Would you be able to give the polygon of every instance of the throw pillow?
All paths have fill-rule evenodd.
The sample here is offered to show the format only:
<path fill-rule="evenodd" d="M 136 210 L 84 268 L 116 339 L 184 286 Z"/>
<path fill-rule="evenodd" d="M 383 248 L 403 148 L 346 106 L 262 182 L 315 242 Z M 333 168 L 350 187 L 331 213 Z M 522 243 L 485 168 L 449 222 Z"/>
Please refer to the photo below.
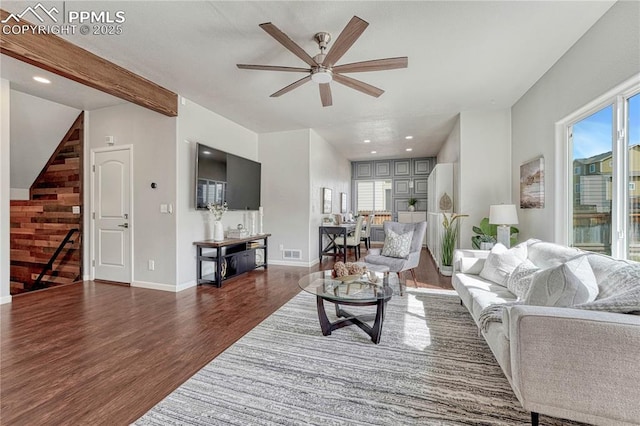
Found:
<path fill-rule="evenodd" d="M 533 278 L 530 290 L 525 297 L 525 304 L 544 306 L 567 307 L 594 301 L 598 294 L 598 286 L 595 276 L 586 256 L 580 255 L 560 265 L 539 271 Z"/>
<path fill-rule="evenodd" d="M 492 249 L 485 262 L 482 270 L 479 275 L 485 279 L 500 285 L 506 287 L 508 277 L 515 269 L 519 265 L 527 259 L 527 247 L 524 242 L 508 250 L 503 244 L 497 243 Z"/>
<path fill-rule="evenodd" d="M 527 294 L 532 282 L 534 275 L 540 269 L 528 259 L 516 267 L 507 280 L 507 286 L 508 290 L 517 296 L 519 300 L 524 299 Z"/>
<path fill-rule="evenodd" d="M 382 251 L 383 256 L 399 258 L 406 258 L 409 254 L 414 231 L 410 231 L 403 234 L 398 234 L 389 229 L 386 233 L 385 240 Z"/>

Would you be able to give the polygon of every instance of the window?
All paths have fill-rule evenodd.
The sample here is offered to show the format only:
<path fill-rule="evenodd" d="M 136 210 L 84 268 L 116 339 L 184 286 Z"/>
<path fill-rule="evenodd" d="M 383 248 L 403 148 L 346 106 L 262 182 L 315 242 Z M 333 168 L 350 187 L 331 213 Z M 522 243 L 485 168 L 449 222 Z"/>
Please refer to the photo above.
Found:
<path fill-rule="evenodd" d="M 391 190 L 392 184 L 391 180 L 378 180 L 374 181 L 357 181 L 356 184 L 357 208 L 358 212 L 376 212 L 391 211 Z"/>
<path fill-rule="evenodd" d="M 618 258 L 640 260 L 640 192 L 636 182 L 640 182 L 640 96 L 638 77 L 596 100 L 561 123 L 566 132 L 558 133 L 558 142 L 562 143 L 561 134 L 567 135 L 568 149 L 563 173 L 569 184 L 565 193 L 569 203 L 561 208 L 561 212 L 566 221 L 566 225 L 560 226 L 559 241 L 566 239 L 568 244 L 586 250 L 608 254 Z M 589 164 L 588 175 L 582 175 L 577 164 Z M 574 174 L 566 173 L 573 168 Z"/>
<path fill-rule="evenodd" d="M 392 188 L 392 180 L 361 181 L 359 179 L 356 183 L 356 209 L 359 215 L 363 215 L 369 217 L 372 213 L 376 216 L 372 223 L 374 225 L 380 225 L 387 220 L 392 220 L 391 196 Z"/>

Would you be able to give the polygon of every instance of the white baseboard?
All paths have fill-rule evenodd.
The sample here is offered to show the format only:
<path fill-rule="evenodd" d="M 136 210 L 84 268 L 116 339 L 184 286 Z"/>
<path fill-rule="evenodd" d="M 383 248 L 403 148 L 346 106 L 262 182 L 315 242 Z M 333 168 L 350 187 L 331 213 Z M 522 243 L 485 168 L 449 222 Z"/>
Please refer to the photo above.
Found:
<path fill-rule="evenodd" d="M 149 289 L 165 291 L 170 292 L 175 292 L 179 291 L 176 286 L 168 284 L 155 283 L 151 282 L 138 281 L 134 281 L 131 283 L 131 287 L 137 287 Z"/>
<path fill-rule="evenodd" d="M 189 288 L 194 287 L 197 285 L 197 282 L 194 280 L 180 284 L 176 287 L 176 292 L 179 292 Z"/>
<path fill-rule="evenodd" d="M 318 259 L 309 262 L 299 261 L 298 262 L 294 261 L 275 260 L 269 259 L 268 261 L 268 265 L 288 266 L 301 267 L 310 267 L 315 265 L 319 263 Z"/>
<path fill-rule="evenodd" d="M 5 304 L 11 303 L 12 299 L 12 297 L 13 296 L 10 295 L 6 296 L 0 297 L 0 305 Z"/>

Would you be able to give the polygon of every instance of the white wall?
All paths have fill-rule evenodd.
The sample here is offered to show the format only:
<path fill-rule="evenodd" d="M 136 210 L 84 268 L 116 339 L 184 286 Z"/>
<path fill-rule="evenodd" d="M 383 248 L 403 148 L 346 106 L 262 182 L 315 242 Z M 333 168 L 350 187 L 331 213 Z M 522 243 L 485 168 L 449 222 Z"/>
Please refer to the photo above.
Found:
<path fill-rule="evenodd" d="M 12 189 L 29 189 L 81 111 L 81 110 L 13 90 L 11 90 L 11 135 L 11 150 L 10 161 L 13 166 L 10 172 L 11 185 Z M 20 191 L 13 191 L 15 199 L 24 198 L 24 194 L 20 195 Z"/>
<path fill-rule="evenodd" d="M 545 157 L 545 208 L 518 210 L 520 240 L 533 237 L 551 241 L 555 241 L 555 228 L 559 225 L 554 223 L 556 210 L 555 199 L 555 189 L 563 183 L 556 174 L 555 143 L 555 123 L 605 92 L 626 80 L 640 71 L 640 3 L 633 1 L 619 1 L 512 107 L 512 189 L 514 203 L 519 205 L 519 165 L 541 155 Z"/>
<path fill-rule="evenodd" d="M 309 183 L 310 203 L 309 242 L 309 251 L 311 264 L 317 263 L 319 254 L 318 243 L 318 229 L 325 214 L 322 213 L 322 188 L 326 187 L 332 189 L 332 213 L 340 213 L 340 193 L 344 191 L 347 195 L 347 211 L 354 210 L 349 204 L 352 198 L 349 190 L 351 186 L 351 166 L 350 161 L 343 157 L 336 149 L 313 130 L 310 130 L 310 179 Z"/>
<path fill-rule="evenodd" d="M 134 202 L 131 220 L 134 241 L 134 281 L 131 285 L 174 291 L 176 284 L 176 214 L 160 214 L 160 204 L 171 204 L 176 207 L 176 120 L 130 103 L 91 111 L 88 120 L 89 129 L 86 150 L 106 147 L 105 136 L 114 136 L 116 146 L 133 145 L 133 198 Z M 155 271 L 148 271 L 148 260 L 155 260 Z M 91 193 L 91 187 L 85 175 L 86 192 Z M 86 247 L 90 247 L 93 242 L 86 238 Z M 151 182 L 157 183 L 157 189 L 151 189 Z M 90 167 L 86 167 L 87 173 L 90 173 Z"/>
<path fill-rule="evenodd" d="M 483 217 L 488 217 L 490 204 L 511 204 L 511 182 L 509 178 L 511 171 L 511 117 L 509 109 L 485 111 L 465 111 L 460 114 L 460 151 L 458 205 L 456 209 L 458 213 L 469 214 L 468 218 L 463 218 L 460 229 L 459 246 L 463 248 L 471 248 L 472 226 L 477 225 Z"/>
<path fill-rule="evenodd" d="M 0 304 L 11 303 L 10 286 L 10 202 L 10 104 L 11 94 L 9 81 L 4 79 L 0 79 Z"/>
<path fill-rule="evenodd" d="M 310 181 L 309 165 L 310 157 L 310 129 L 304 129 L 291 131 L 259 134 L 259 160 L 262 164 L 262 202 L 264 209 L 264 231 L 274 235 L 270 238 L 268 257 L 269 262 L 276 264 L 293 264 L 308 265 L 310 257 L 309 246 L 310 197 L 309 193 Z M 280 244 L 286 249 L 296 249 L 302 251 L 302 258 L 299 262 L 282 259 L 282 253 L 279 249 Z"/>
<path fill-rule="evenodd" d="M 206 239 L 211 216 L 207 211 L 195 210 L 195 168 L 196 144 L 200 143 L 258 162 L 258 135 L 251 131 L 182 97 L 177 122 L 177 146 L 175 146 L 177 175 L 177 240 L 178 290 L 191 286 L 196 284 L 196 249 L 192 242 Z M 243 221 L 244 212 L 228 211 L 223 215 L 222 222 L 225 229 L 234 228 Z M 271 213 L 267 208 L 264 215 L 268 218 Z M 264 203 L 266 195 L 262 192 L 261 197 Z M 264 186 L 264 165 L 262 170 Z M 272 232 L 267 227 L 264 232 Z"/>
<path fill-rule="evenodd" d="M 455 125 L 437 155 L 437 163 L 453 163 L 454 183 L 454 193 L 453 195 L 454 211 L 459 211 L 460 195 L 460 178 L 459 174 L 460 158 L 460 116 L 458 115 Z"/>

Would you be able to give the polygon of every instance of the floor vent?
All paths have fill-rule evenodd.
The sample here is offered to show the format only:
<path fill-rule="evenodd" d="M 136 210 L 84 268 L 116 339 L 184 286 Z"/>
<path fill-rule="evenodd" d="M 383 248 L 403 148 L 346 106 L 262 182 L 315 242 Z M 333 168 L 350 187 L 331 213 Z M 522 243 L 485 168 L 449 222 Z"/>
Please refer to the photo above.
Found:
<path fill-rule="evenodd" d="M 302 258 L 301 254 L 301 250 L 293 249 L 286 249 L 284 250 L 283 251 L 283 259 L 288 259 L 299 260 Z"/>

